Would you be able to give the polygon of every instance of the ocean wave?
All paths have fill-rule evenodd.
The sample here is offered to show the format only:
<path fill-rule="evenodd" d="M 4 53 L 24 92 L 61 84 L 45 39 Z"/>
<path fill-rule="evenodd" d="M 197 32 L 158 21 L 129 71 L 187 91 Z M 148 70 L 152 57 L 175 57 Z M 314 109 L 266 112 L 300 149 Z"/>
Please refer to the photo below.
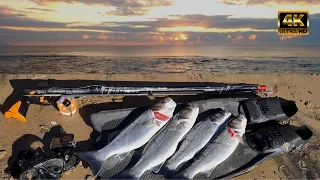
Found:
<path fill-rule="evenodd" d="M 183 73 L 187 72 L 192 73 L 273 73 L 320 73 L 320 66 L 318 60 L 312 59 L 304 59 L 302 64 L 300 60 L 296 59 L 286 60 L 258 59 L 254 60 L 210 57 L 195 56 L 185 57 L 178 56 L 158 57 L 114 57 L 92 56 L 58 55 L 0 55 L 0 60 L 1 64 L 0 69 L 0 73 L 143 73 Z"/>

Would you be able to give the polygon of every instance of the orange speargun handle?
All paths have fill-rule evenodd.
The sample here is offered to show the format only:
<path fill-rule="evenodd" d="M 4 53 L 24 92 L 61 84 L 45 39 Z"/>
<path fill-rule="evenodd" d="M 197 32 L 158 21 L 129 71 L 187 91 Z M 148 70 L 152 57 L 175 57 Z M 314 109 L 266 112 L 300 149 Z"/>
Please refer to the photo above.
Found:
<path fill-rule="evenodd" d="M 16 119 L 22 122 L 27 122 L 26 116 L 30 103 L 30 102 L 26 100 L 16 102 L 6 113 L 5 111 L 5 118 L 11 119 Z"/>

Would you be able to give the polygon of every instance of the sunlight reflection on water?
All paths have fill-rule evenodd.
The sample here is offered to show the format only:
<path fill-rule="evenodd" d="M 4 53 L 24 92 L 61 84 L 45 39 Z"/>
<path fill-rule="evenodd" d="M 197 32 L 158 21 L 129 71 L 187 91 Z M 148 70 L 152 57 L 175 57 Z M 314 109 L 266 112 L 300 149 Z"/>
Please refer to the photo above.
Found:
<path fill-rule="evenodd" d="M 319 53 L 318 52 L 319 46 L 305 46 L 301 47 L 295 46 L 199 46 L 172 46 L 154 47 L 150 46 L 146 47 L 139 46 L 135 47 L 113 47 L 106 46 L 102 47 L 0 47 L 0 73 L 186 73 L 184 72 L 193 73 L 320 73 Z"/>

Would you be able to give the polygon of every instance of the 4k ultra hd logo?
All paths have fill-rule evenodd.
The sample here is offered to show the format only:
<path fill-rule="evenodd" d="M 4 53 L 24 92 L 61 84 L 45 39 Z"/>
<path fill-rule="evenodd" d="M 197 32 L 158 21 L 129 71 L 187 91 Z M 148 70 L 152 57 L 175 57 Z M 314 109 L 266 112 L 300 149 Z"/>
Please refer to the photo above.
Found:
<path fill-rule="evenodd" d="M 309 33 L 309 12 L 307 11 L 279 11 L 278 14 L 278 34 L 281 35 L 308 35 Z"/>

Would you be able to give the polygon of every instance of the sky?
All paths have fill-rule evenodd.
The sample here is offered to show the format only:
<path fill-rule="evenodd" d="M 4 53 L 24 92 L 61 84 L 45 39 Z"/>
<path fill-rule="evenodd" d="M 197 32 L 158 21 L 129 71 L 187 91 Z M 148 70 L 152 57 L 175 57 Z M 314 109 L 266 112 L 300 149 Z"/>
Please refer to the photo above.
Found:
<path fill-rule="evenodd" d="M 320 0 L 0 0 L 0 45 L 27 46 L 110 45 L 232 45 L 320 45 Z M 310 14 L 310 34 L 306 36 L 279 36 L 277 32 L 277 16 L 278 10 L 308 10 Z"/>

